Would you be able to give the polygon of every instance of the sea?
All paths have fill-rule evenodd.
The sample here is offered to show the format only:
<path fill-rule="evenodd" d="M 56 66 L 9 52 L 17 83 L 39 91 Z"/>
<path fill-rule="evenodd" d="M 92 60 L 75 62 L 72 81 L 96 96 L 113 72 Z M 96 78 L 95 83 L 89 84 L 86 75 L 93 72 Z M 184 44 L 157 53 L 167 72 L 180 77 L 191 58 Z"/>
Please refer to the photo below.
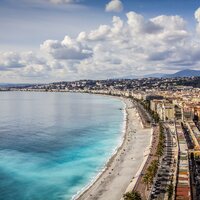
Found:
<path fill-rule="evenodd" d="M 70 200 L 76 195 L 90 184 L 104 168 L 106 163 L 115 151 L 122 141 L 125 124 L 124 103 L 119 99 L 107 96 L 76 93 L 31 92 L 0 92 L 0 200 Z"/>

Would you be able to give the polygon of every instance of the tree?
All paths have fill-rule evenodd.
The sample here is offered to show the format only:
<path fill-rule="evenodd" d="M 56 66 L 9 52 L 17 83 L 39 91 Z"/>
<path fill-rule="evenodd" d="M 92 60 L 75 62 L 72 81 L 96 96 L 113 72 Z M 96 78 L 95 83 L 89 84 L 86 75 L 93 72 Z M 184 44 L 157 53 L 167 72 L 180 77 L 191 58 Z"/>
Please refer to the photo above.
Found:
<path fill-rule="evenodd" d="M 149 177 L 150 177 L 148 173 L 146 173 L 143 178 L 143 182 L 146 186 L 148 191 L 149 187 Z"/>
<path fill-rule="evenodd" d="M 155 121 L 155 123 L 158 123 L 160 119 L 158 114 L 155 112 L 153 112 L 153 117 Z"/>
<path fill-rule="evenodd" d="M 172 183 L 168 186 L 167 190 L 168 194 L 168 199 L 171 200 L 173 195 L 173 184 Z"/>
<path fill-rule="evenodd" d="M 164 149 L 164 138 L 165 140 L 164 132 L 164 128 L 162 124 L 163 123 L 159 123 L 160 134 L 159 135 L 159 142 L 157 148 L 156 155 L 159 157 L 163 155 Z"/>
<path fill-rule="evenodd" d="M 140 193 L 136 191 L 132 191 L 134 192 L 128 192 L 125 194 L 124 194 L 123 198 L 124 196 L 124 200 L 142 200 Z"/>
<path fill-rule="evenodd" d="M 149 185 L 153 183 L 153 180 L 157 172 L 158 168 L 158 164 L 159 164 L 158 160 L 153 160 L 150 165 L 147 169 L 145 174 L 143 178 L 143 183 L 146 184 L 148 190 Z"/>

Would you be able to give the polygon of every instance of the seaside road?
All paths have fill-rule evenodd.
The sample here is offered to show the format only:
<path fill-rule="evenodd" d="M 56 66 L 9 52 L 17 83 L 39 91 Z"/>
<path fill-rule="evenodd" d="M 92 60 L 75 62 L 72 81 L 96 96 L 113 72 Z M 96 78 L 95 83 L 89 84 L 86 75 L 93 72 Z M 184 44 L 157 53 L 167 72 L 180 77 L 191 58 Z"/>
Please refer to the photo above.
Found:
<path fill-rule="evenodd" d="M 138 179 L 136 184 L 134 188 L 134 190 L 138 191 L 142 196 L 142 199 L 147 199 L 149 195 L 149 192 L 151 191 L 147 191 L 147 188 L 145 184 L 144 185 L 142 178 L 143 180 L 143 175 L 144 175 L 148 167 L 150 166 L 151 162 L 157 158 L 156 155 L 156 150 L 157 150 L 156 148 L 158 144 L 159 140 L 159 127 L 157 126 L 155 127 L 153 127 L 153 134 L 152 145 L 151 147 L 149 156 L 143 168 L 139 178 Z"/>
<path fill-rule="evenodd" d="M 139 169 L 144 159 L 144 153 L 147 148 L 150 144 L 151 133 L 151 129 L 144 129 L 142 128 L 140 119 L 136 109 L 133 105 L 131 101 L 127 99 L 123 99 L 126 104 L 127 118 L 126 131 L 123 142 L 122 146 L 118 149 L 117 153 L 111 158 L 107 165 L 106 169 L 94 183 L 91 187 L 78 197 L 75 199 L 82 200 L 120 200 L 125 192 L 128 186 Z"/>

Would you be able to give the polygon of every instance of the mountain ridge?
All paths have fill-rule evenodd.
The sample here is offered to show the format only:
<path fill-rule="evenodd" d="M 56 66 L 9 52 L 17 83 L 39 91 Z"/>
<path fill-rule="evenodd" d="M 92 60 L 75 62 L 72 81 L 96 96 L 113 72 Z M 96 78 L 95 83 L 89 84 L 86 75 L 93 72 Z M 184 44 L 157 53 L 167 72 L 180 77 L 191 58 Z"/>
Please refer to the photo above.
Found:
<path fill-rule="evenodd" d="M 141 76 L 139 76 L 131 75 L 122 77 L 121 79 L 131 79 L 146 78 L 168 78 L 183 77 L 189 77 L 193 76 L 196 77 L 200 76 L 200 70 L 194 70 L 188 69 L 184 69 L 172 74 L 156 73 L 149 74 Z"/>
<path fill-rule="evenodd" d="M 186 69 L 184 70 L 182 70 L 177 72 L 173 74 L 167 74 L 162 77 L 167 78 L 183 77 L 189 77 L 194 76 L 195 77 L 200 76 L 200 70 L 196 70 Z"/>

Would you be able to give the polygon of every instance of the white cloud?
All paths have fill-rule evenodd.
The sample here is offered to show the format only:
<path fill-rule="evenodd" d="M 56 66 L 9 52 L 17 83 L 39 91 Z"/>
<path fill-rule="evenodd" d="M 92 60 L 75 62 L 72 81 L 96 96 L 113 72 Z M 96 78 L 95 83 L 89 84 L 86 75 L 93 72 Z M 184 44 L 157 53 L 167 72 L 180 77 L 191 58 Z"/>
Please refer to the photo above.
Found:
<path fill-rule="evenodd" d="M 79 42 L 75 40 L 70 38 L 69 36 L 65 36 L 64 40 L 60 42 L 61 41 L 53 40 L 47 40 L 41 45 L 41 49 L 45 51 L 49 54 L 55 59 L 62 60 L 78 60 L 86 58 L 91 56 L 92 54 L 91 50 L 85 45 L 83 45 Z"/>
<path fill-rule="evenodd" d="M 24 67 L 24 64 L 20 58 L 20 57 L 17 53 L 13 52 L 3 52 L 5 53 L 0 53 L 0 70 L 4 70 L 6 71 L 18 68 L 20 68 Z"/>
<path fill-rule="evenodd" d="M 195 18 L 199 23 L 200 21 L 200 8 L 199 8 L 195 11 L 195 15 L 194 13 L 195 16 Z"/>
<path fill-rule="evenodd" d="M 133 32 L 141 33 L 148 34 L 146 33 L 153 34 L 162 30 L 162 26 L 160 26 L 160 25 L 153 22 L 153 20 L 145 20 L 143 16 L 138 14 L 134 12 L 130 12 L 126 14 L 128 19 L 127 23 L 128 23 L 129 26 L 133 28 Z"/>
<path fill-rule="evenodd" d="M 10 77 L 15 77 L 12 79 L 15 79 L 19 77 L 23 77 L 23 78 L 27 77 L 31 78 L 33 77 L 37 77 L 37 79 L 40 79 L 48 76 L 50 69 L 50 68 L 46 59 L 36 56 L 35 53 L 31 52 L 13 53 L 15 52 L 7 52 L 3 53 L 0 53 L 0 71 L 4 72 L 3 76 L 7 74 Z"/>
<path fill-rule="evenodd" d="M 110 29 L 110 27 L 106 25 L 100 25 L 98 29 L 96 30 L 91 31 L 89 35 L 88 34 L 88 39 L 93 40 L 100 40 L 104 39 L 107 34 L 109 33 Z"/>
<path fill-rule="evenodd" d="M 11 72 L 23 77 L 34 77 L 58 80 L 60 79 L 64 80 L 90 78 L 107 78 L 120 77 L 129 74 L 133 74 L 138 75 L 155 72 L 162 72 L 168 70 L 191 68 L 198 68 L 200 64 L 200 42 L 195 37 L 196 33 L 192 33 L 187 27 L 186 21 L 181 16 L 169 16 L 163 15 L 148 19 L 134 12 L 130 12 L 126 14 L 127 19 L 123 20 L 119 17 L 114 16 L 111 25 L 107 24 L 101 25 L 96 29 L 85 32 L 80 32 L 77 37 L 73 37 L 65 36 L 63 40 L 45 40 L 41 46 L 40 57 L 32 52 L 16 54 L 18 53 L 5 52 L 0 54 L 0 70 L 4 73 Z M 194 15 L 199 23 L 199 10 Z M 9 73 L 9 76 L 14 75 Z"/>
<path fill-rule="evenodd" d="M 106 9 L 105 7 L 106 12 L 121 12 L 123 9 L 123 5 L 121 1 L 119 0 L 112 0 L 107 4 L 106 5 Z"/>
<path fill-rule="evenodd" d="M 195 12 L 195 14 L 194 15 L 197 22 L 196 30 L 199 35 L 200 33 L 200 8 L 198 8 Z"/>

